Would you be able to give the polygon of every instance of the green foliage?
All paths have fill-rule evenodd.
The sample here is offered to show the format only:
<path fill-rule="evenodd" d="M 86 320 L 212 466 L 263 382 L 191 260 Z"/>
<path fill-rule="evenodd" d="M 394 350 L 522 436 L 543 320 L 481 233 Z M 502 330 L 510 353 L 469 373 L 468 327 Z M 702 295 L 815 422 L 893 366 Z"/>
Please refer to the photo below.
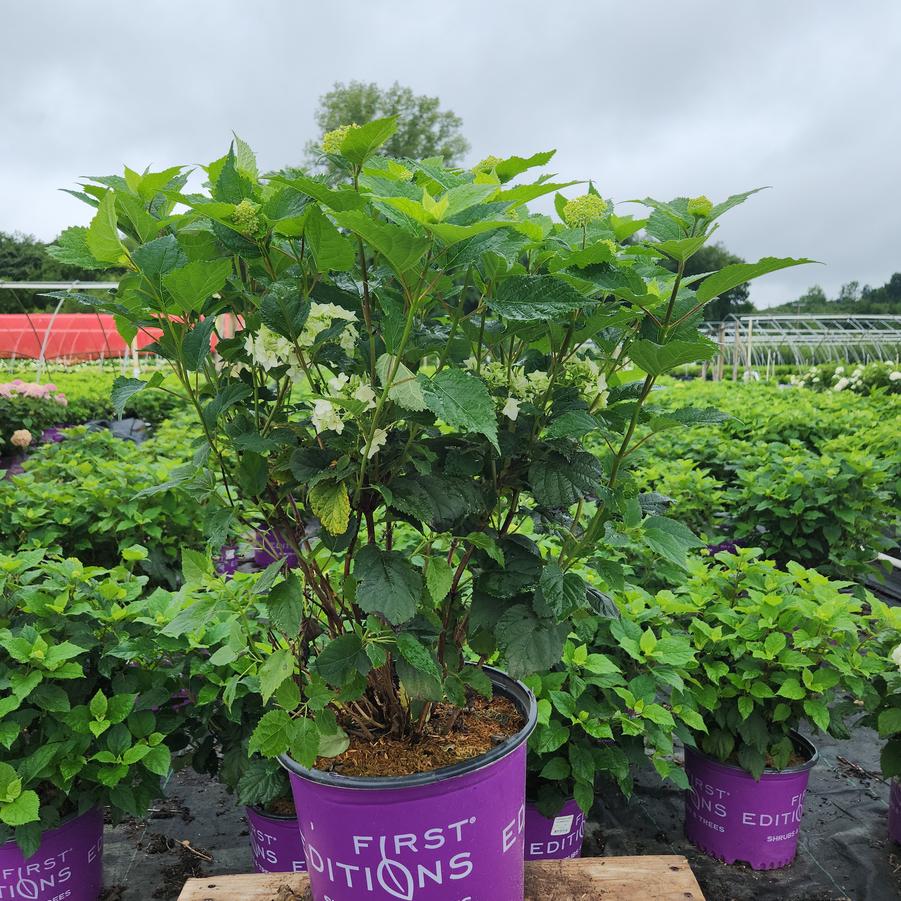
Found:
<path fill-rule="evenodd" d="M 760 551 L 741 549 L 737 554 L 719 553 L 714 564 L 693 563 L 688 581 L 671 591 L 635 597 L 627 611 L 632 617 L 651 616 L 656 622 L 690 638 L 696 662 L 674 700 L 697 708 L 707 727 L 693 734 L 701 750 L 719 759 L 736 762 L 758 778 L 766 766 L 781 770 L 790 765 L 793 748 L 789 734 L 803 723 L 838 736 L 846 735 L 845 716 L 856 709 L 843 701 L 846 694 L 867 703 L 876 696 L 872 678 L 887 666 L 876 641 L 894 614 L 868 593 L 863 600 L 843 591 L 850 583 L 829 581 L 826 577 L 792 562 L 782 572 L 770 561 L 760 561 Z"/>
<path fill-rule="evenodd" d="M 384 143 L 384 152 L 391 157 L 416 159 L 423 158 L 442 158 L 447 166 L 457 165 L 470 146 L 460 132 L 462 120 L 450 110 L 441 110 L 439 98 L 414 94 L 410 88 L 402 86 L 396 82 L 385 90 L 376 84 L 352 81 L 346 84 L 338 82 L 330 91 L 321 97 L 315 119 L 322 136 L 346 125 L 361 125 L 390 117 L 397 117 L 397 129 Z M 321 139 L 307 145 L 307 162 L 314 165 L 322 158 Z"/>
<path fill-rule="evenodd" d="M 538 699 L 539 722 L 529 741 L 529 794 L 546 816 L 555 816 L 566 799 L 574 797 L 587 815 L 593 803 L 595 779 L 602 773 L 613 779 L 627 797 L 632 792 L 634 767 L 652 765 L 661 777 L 671 779 L 678 787 L 687 788 L 684 771 L 671 761 L 674 735 L 687 735 L 687 728 L 703 725 L 698 714 L 689 703 L 673 706 L 670 701 L 674 688 L 684 687 L 683 676 L 693 662 L 693 652 L 688 637 L 671 634 L 665 628 L 656 632 L 640 621 L 614 617 L 579 615 L 575 633 L 565 643 L 561 661 L 547 672 L 525 679 Z"/>
<path fill-rule="evenodd" d="M 697 534 L 712 533 L 717 530 L 717 520 L 726 509 L 726 499 L 722 490 L 723 483 L 694 461 L 687 459 L 660 460 L 653 458 L 635 471 L 635 478 L 643 490 L 656 492 L 669 500 L 668 512 Z"/>
<path fill-rule="evenodd" d="M 210 524 L 220 527 L 226 497 L 240 516 L 278 530 L 301 560 L 295 584 L 280 591 L 268 648 L 239 632 L 215 662 L 240 659 L 255 674 L 263 712 L 247 744 L 265 757 L 287 752 L 308 765 L 345 747 L 335 716 L 356 733 L 414 737 L 425 727 L 434 702 L 466 703 L 466 686 L 485 681 L 468 661 L 499 654 L 513 676 L 528 676 L 557 664 L 574 619 L 591 608 L 583 573 L 585 560 L 598 569 L 622 531 L 677 568 L 700 542 L 688 529 L 637 497 L 627 474 L 635 437 L 719 419 L 711 410 L 659 411 L 645 405 L 660 375 L 712 352 L 696 328 L 705 301 L 735 286 L 736 270 L 711 275 L 696 293 L 684 280 L 684 265 L 712 234 L 713 222 L 747 193 L 689 214 L 686 200 L 648 202 L 648 220 L 619 217 L 603 199 L 577 204 L 578 226 L 527 210 L 526 201 L 567 188 L 543 178 L 513 183 L 551 155 L 488 160 L 466 172 L 433 159 L 391 158 L 391 141 L 402 132 L 402 117 L 392 116 L 334 130 L 326 139 L 336 177 L 331 185 L 293 172 L 262 178 L 250 149 L 239 140 L 207 167 L 209 194 L 188 194 L 166 172 L 97 181 L 98 215 L 85 240 L 97 263 L 122 253 L 129 271 L 107 303 L 124 330 L 154 322 L 163 333 L 156 346 L 200 417 L 204 435 L 190 466 L 171 476 L 214 510 Z M 216 365 L 208 358 L 208 340 L 226 312 L 244 327 L 234 339 L 218 335 Z M 740 270 L 742 280 L 804 261 L 769 258 Z M 153 387 L 119 382 L 117 397 L 139 397 Z M 238 689 L 227 682 L 222 699 L 230 707 Z M 678 260 L 675 274 L 660 264 L 661 258 Z M 598 436 L 608 451 L 591 453 Z"/>
<path fill-rule="evenodd" d="M 25 472 L 0 482 L 0 550 L 13 554 L 19 548 L 38 546 L 58 548 L 65 555 L 77 556 L 86 564 L 103 566 L 118 558 L 121 549 L 138 543 L 151 549 L 141 566 L 157 583 L 174 585 L 178 578 L 180 549 L 184 545 L 197 547 L 204 544 L 202 513 L 190 496 L 174 486 L 145 498 L 135 495 L 169 481 L 191 457 L 190 436 L 177 426 L 138 446 L 104 431 L 90 433 L 74 429 L 62 443 L 44 445 L 27 459 Z"/>
<path fill-rule="evenodd" d="M 116 415 L 111 398 L 111 390 L 118 373 L 92 364 L 70 367 L 52 367 L 43 373 L 41 388 L 51 388 L 46 398 L 24 396 L 21 391 L 10 390 L 10 384 L 18 379 L 27 386 L 37 384 L 33 365 L 18 365 L 0 371 L 0 453 L 8 452 L 10 435 L 18 429 L 29 429 L 37 443 L 44 429 L 61 425 L 75 425 L 94 420 L 111 419 Z M 166 391 L 135 393 L 127 397 L 121 415 L 140 418 L 150 423 L 158 423 L 184 408 L 186 400 L 176 392 L 171 379 L 165 382 Z M 60 394 L 62 401 L 56 399 Z"/>
<path fill-rule="evenodd" d="M 814 285 L 796 300 L 774 307 L 769 308 L 768 312 L 775 313 L 824 315 L 899 315 L 901 311 L 901 273 L 895 272 L 882 287 L 873 288 L 867 284 L 862 287 L 855 281 L 846 284 L 841 287 L 838 297 L 829 298 L 819 285 Z"/>
<path fill-rule="evenodd" d="M 847 451 L 835 456 L 810 452 L 798 443 L 783 445 L 773 443 L 766 461 L 755 460 L 753 466 L 737 468 L 734 487 L 729 492 L 730 513 L 735 519 L 735 537 L 749 539 L 783 564 L 792 560 L 837 576 L 864 574 L 873 566 L 876 553 L 889 550 L 893 544 L 885 529 L 896 520 L 897 512 L 890 489 L 891 479 L 887 464 L 861 451 Z"/>
<path fill-rule="evenodd" d="M 4 749 L 0 772 L 0 843 L 14 837 L 27 857 L 36 852 L 42 829 L 57 827 L 62 817 L 94 805 L 110 807 L 116 821 L 124 815 L 141 816 L 161 791 L 161 778 L 169 775 L 172 753 L 188 746 L 184 708 L 176 702 L 184 683 L 184 660 L 157 631 L 162 611 L 178 600 L 165 592 L 142 595 L 146 578 L 131 574 L 128 563 L 109 569 L 85 566 L 75 559 L 56 558 L 39 549 L 12 556 L 0 555 L 0 684 L 5 692 L 0 704 L 0 743 Z M 133 546 L 125 555 L 130 561 L 146 557 L 146 549 Z"/>
<path fill-rule="evenodd" d="M 738 538 L 762 547 L 782 563 L 794 560 L 839 577 L 878 574 L 877 554 L 890 548 L 897 530 L 901 477 L 901 458 L 897 453 L 898 398 L 879 393 L 863 398 L 846 392 L 818 394 L 801 389 L 780 390 L 764 384 L 692 383 L 677 384 L 653 396 L 662 419 L 668 410 L 682 408 L 688 398 L 698 405 L 712 404 L 731 416 L 719 424 L 664 432 L 653 446 L 654 457 L 639 449 L 638 484 L 669 494 L 663 482 L 667 469 L 688 473 L 706 471 L 723 485 L 704 523 L 703 506 L 713 501 L 698 475 L 687 475 L 678 488 L 671 514 L 698 512 L 691 524 L 714 540 Z M 642 473 L 645 466 L 653 474 L 654 482 Z"/>

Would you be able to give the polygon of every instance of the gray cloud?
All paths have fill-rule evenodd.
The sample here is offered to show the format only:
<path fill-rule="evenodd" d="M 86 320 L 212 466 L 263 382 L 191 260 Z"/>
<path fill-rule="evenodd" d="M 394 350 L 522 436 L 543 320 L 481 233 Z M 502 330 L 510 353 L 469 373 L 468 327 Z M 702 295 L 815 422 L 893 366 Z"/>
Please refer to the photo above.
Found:
<path fill-rule="evenodd" d="M 879 285 L 901 265 L 898 252 L 898 194 L 901 172 L 898 62 L 901 57 L 901 3 L 885 0 L 853 5 L 841 0 L 758 0 L 742 3 L 717 0 L 646 0 L 642 2 L 463 0 L 442 5 L 404 0 L 331 0 L 327 4 L 284 0 L 155 0 L 151 4 L 92 0 L 7 0 L 0 8 L 4 46 L 0 69 L 0 229 L 30 232 L 49 240 L 68 224 L 88 221 L 89 211 L 56 188 L 71 185 L 80 175 L 208 161 L 222 154 L 233 129 L 254 146 L 264 167 L 297 162 L 312 131 L 316 100 L 337 80 L 400 81 L 423 93 L 436 94 L 463 118 L 474 161 L 484 156 L 558 148 L 552 169 L 565 178 L 591 178 L 619 203 L 633 197 L 706 193 L 714 199 L 761 184 L 774 186 L 725 218 L 720 237 L 733 250 L 749 259 L 770 254 L 815 257 L 828 265 L 773 274 L 755 285 L 752 297 L 760 306 L 789 299 L 817 280 L 833 295 L 846 280 Z"/>

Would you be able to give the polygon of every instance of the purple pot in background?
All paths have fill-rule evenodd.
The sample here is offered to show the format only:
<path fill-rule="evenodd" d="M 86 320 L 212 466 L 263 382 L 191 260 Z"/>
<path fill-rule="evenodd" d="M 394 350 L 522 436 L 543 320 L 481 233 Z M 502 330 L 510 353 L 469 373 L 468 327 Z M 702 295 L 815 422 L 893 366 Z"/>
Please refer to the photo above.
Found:
<path fill-rule="evenodd" d="M 536 860 L 555 860 L 581 857 L 585 825 L 585 817 L 575 800 L 570 799 L 564 805 L 556 817 L 545 817 L 532 803 L 526 806 L 525 833 L 525 859 L 529 861 Z"/>
<path fill-rule="evenodd" d="M 810 770 L 818 761 L 818 752 L 808 740 L 793 733 L 796 749 L 807 758 L 806 763 L 783 771 L 765 770 L 759 782 L 739 767 L 723 763 L 689 747 L 685 747 L 685 768 L 690 787 L 686 795 L 685 835 L 698 848 L 728 864 L 744 860 L 754 869 L 775 869 L 789 865 L 795 857 Z"/>
<path fill-rule="evenodd" d="M 214 566 L 217 573 L 228 577 L 232 577 L 239 567 L 241 561 L 238 555 L 238 549 L 237 545 L 223 545 L 220 549 L 219 555 L 214 561 Z"/>
<path fill-rule="evenodd" d="M 298 564 L 298 559 L 295 552 L 276 529 L 271 529 L 264 531 L 256 530 L 254 537 L 254 561 L 260 568 L 265 568 L 277 560 L 284 559 L 288 569 L 296 568 Z"/>
<path fill-rule="evenodd" d="M 267 873 L 288 872 L 306 872 L 306 864 L 298 824 L 297 817 L 275 816 L 251 807 L 246 807 L 245 812 L 249 827 L 254 867 L 257 872 Z"/>
<path fill-rule="evenodd" d="M 440 770 L 401 777 L 351 777 L 304 768 L 289 758 L 280 758 L 290 775 L 314 901 L 460 901 L 465 898 L 498 901 L 522 901 L 524 890 L 524 862 L 526 743 L 537 719 L 535 697 L 522 685 L 503 674 L 486 668 L 496 692 L 513 699 L 527 722 L 521 730 L 480 757 Z"/>
<path fill-rule="evenodd" d="M 0 846 L 0 899 L 18 901 L 97 901 L 102 887 L 103 816 L 99 809 L 94 808 L 65 822 L 57 828 L 44 832 L 38 852 L 26 860 L 13 841 Z"/>
<path fill-rule="evenodd" d="M 888 818 L 888 827 L 890 839 L 901 844 L 901 783 L 897 779 L 893 779 L 891 785 L 890 792 Z"/>

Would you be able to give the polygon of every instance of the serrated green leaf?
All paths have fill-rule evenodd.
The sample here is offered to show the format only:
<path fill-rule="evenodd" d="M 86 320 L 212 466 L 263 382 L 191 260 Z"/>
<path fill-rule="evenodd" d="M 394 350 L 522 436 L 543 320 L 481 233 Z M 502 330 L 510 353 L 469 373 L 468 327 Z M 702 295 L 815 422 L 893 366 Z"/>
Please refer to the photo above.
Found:
<path fill-rule="evenodd" d="M 697 301 L 705 303 L 739 285 L 765 274 L 785 268 L 817 262 L 806 258 L 799 259 L 766 257 L 754 263 L 738 263 L 729 265 L 705 278 L 696 291 Z"/>
<path fill-rule="evenodd" d="M 406 662 L 417 670 L 441 682 L 441 673 L 432 654 L 415 636 L 410 633 L 403 632 L 397 635 L 396 644 L 398 652 Z"/>
<path fill-rule="evenodd" d="M 291 677 L 294 673 L 295 661 L 292 652 L 287 649 L 277 649 L 267 657 L 259 670 L 260 690 L 263 702 L 267 703 L 272 696 L 285 680 Z"/>
<path fill-rule="evenodd" d="M 374 545 L 364 545 L 354 556 L 354 574 L 357 581 L 356 600 L 365 613 L 382 613 L 393 625 L 399 625 L 411 619 L 415 614 L 422 591 L 422 577 L 411 565 L 404 554 L 394 551 L 383 551 Z"/>
<path fill-rule="evenodd" d="M 484 435 L 499 452 L 497 437 L 497 420 L 494 403 L 484 382 L 477 377 L 459 369 L 443 369 L 431 378 L 420 375 L 419 382 L 428 409 L 451 427 Z"/>
<path fill-rule="evenodd" d="M 350 518 L 350 501 L 346 487 L 343 482 L 321 481 L 311 487 L 309 491 L 309 500 L 312 511 L 319 519 L 325 529 L 332 535 L 343 535 L 348 529 Z"/>
<path fill-rule="evenodd" d="M 178 311 L 183 313 L 199 311 L 209 297 L 222 291 L 232 270 L 232 263 L 230 258 L 210 261 L 196 260 L 169 272 L 162 279 L 163 285 L 176 302 Z"/>
<path fill-rule="evenodd" d="M 501 282 L 494 296 L 486 296 L 486 304 L 499 315 L 509 320 L 522 322 L 557 321 L 581 308 L 593 305 L 596 301 L 591 300 L 578 292 L 567 282 L 552 276 L 541 275 L 537 276 L 513 276 Z"/>

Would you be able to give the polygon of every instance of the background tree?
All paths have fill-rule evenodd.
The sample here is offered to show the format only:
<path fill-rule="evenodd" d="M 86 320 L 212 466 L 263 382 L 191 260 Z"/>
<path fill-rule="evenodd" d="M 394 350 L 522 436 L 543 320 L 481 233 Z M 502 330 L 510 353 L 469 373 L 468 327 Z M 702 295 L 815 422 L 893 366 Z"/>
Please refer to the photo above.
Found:
<path fill-rule="evenodd" d="M 398 116 L 397 132 L 383 145 L 383 152 L 389 156 L 417 158 L 442 157 L 446 165 L 452 166 L 458 164 L 469 149 L 469 144 L 461 133 L 462 119 L 450 110 L 441 110 L 439 98 L 413 94 L 412 90 L 396 82 L 387 89 L 382 89 L 375 83 L 352 81 L 348 83 L 337 82 L 331 91 L 321 97 L 315 119 L 320 132 L 320 137 L 306 145 L 307 162 L 312 166 L 322 162 L 321 135 L 345 125 L 355 124 L 362 125 L 379 118 Z"/>
<path fill-rule="evenodd" d="M 721 321 L 731 314 L 738 315 L 753 312 L 755 308 L 749 297 L 749 283 L 743 283 L 721 295 L 707 305 L 703 312 L 706 321 Z M 721 243 L 717 242 L 703 247 L 688 260 L 684 275 L 689 276 L 714 272 L 728 265 L 745 262 L 745 260 L 732 253 Z"/>
<path fill-rule="evenodd" d="M 868 285 L 859 288 L 858 282 L 852 281 L 841 287 L 837 298 L 829 298 L 820 285 L 814 285 L 794 301 L 768 308 L 768 312 L 776 314 L 840 315 L 845 314 L 872 315 L 901 315 L 901 273 L 894 273 L 883 286 L 874 288 Z"/>
<path fill-rule="evenodd" d="M 104 273 L 87 272 L 81 268 L 59 262 L 47 253 L 47 245 L 32 235 L 0 232 L 0 281 L 86 281 L 104 277 Z M 55 308 L 57 301 L 32 291 L 14 291 L 2 290 L 0 294 L 0 313 L 16 313 L 42 311 Z"/>

